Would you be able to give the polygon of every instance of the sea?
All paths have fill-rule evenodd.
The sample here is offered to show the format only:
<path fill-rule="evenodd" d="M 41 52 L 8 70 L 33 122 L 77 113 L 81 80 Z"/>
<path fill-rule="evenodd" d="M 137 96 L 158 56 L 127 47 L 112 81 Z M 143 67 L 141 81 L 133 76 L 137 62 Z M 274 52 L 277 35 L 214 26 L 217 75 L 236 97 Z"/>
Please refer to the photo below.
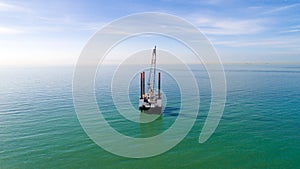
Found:
<path fill-rule="evenodd" d="M 130 158 L 117 155 L 107 151 L 93 141 L 85 131 L 77 117 L 73 100 L 72 87 L 74 66 L 25 66 L 21 67 L 7 66 L 0 67 L 0 169 L 21 168 L 72 168 L 147 169 L 191 169 L 238 168 L 242 169 L 265 168 L 295 169 L 300 167 L 300 64 L 225 64 L 224 69 L 226 80 L 226 100 L 223 114 L 216 130 L 206 142 L 200 144 L 198 140 L 209 110 L 212 97 L 210 79 L 204 67 L 200 65 L 191 65 L 191 70 L 195 76 L 200 95 L 199 110 L 194 125 L 182 141 L 166 152 L 148 158 Z M 173 125 L 180 113 L 181 103 L 186 101 L 181 98 L 180 88 L 173 77 L 162 72 L 162 89 L 165 99 L 164 110 L 161 117 L 152 122 L 144 124 L 137 124 L 126 119 L 118 112 L 111 95 L 111 74 L 97 75 L 95 81 L 95 93 L 98 105 L 109 124 L 119 132 L 130 137 L 147 137 L 154 136 L 163 132 Z M 128 86 L 130 103 L 137 109 L 132 115 L 140 116 L 138 109 L 138 100 L 140 96 L 139 79 L 138 72 Z M 103 71 L 112 71 L 113 67 L 107 65 Z M 128 145 L 129 150 L 134 145 Z M 117 140 L 106 140 L 113 142 Z"/>

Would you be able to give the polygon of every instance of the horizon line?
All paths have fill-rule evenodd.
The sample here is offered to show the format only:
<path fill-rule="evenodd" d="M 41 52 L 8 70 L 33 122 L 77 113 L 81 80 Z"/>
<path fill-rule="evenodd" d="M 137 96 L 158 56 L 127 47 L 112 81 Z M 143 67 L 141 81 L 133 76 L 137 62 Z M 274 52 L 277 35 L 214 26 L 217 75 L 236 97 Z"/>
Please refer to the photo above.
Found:
<path fill-rule="evenodd" d="M 70 66 L 74 67 L 77 65 L 75 64 L 0 64 L 0 67 L 43 67 L 60 66 Z M 300 61 L 295 62 L 289 61 L 276 61 L 272 62 L 268 61 L 269 62 L 264 61 L 250 62 L 243 62 L 234 61 L 230 62 L 222 62 L 221 64 L 227 65 L 228 64 L 300 64 Z M 204 65 L 206 64 L 200 63 L 186 63 L 189 65 Z M 120 65 L 117 63 L 105 63 L 102 65 Z M 149 64 L 143 63 L 134 63 L 130 64 L 126 64 L 129 65 L 136 65 L 138 64 L 147 65 Z M 159 65 L 177 65 L 172 63 L 169 64 L 164 63 Z M 205 63 L 208 64 L 220 64 L 218 63 L 212 62 L 210 63 Z M 91 64 L 86 64 L 86 66 L 90 65 Z"/>

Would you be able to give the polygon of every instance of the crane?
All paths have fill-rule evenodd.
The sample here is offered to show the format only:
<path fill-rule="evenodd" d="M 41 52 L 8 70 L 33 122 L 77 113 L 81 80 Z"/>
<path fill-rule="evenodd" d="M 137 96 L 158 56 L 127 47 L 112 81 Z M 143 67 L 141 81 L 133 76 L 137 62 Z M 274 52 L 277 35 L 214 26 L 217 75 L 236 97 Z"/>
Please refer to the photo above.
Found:
<path fill-rule="evenodd" d="M 154 87 L 155 81 L 156 65 L 156 46 L 155 46 L 152 52 L 152 55 L 151 64 L 149 77 L 148 84 L 148 93 L 151 101 L 152 100 L 153 100 L 155 96 L 155 92 Z"/>
<path fill-rule="evenodd" d="M 155 46 L 152 52 L 151 65 L 149 75 L 148 86 L 148 90 L 146 94 L 145 91 L 145 72 L 141 72 L 140 75 L 141 77 L 140 81 L 141 85 L 140 89 L 141 89 L 139 104 L 139 109 L 143 112 L 150 114 L 161 114 L 162 112 L 162 100 L 160 91 L 161 79 L 160 72 L 158 72 L 158 94 L 155 93 L 154 85 L 155 85 L 156 65 L 156 46 Z"/>

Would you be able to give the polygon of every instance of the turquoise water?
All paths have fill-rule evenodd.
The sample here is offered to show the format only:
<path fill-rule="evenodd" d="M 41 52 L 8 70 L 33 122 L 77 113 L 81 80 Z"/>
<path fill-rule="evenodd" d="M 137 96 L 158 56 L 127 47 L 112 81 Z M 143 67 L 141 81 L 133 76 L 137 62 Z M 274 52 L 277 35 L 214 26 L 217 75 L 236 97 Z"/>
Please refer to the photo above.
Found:
<path fill-rule="evenodd" d="M 207 114 L 210 100 L 210 86 L 208 77 L 203 68 L 192 65 L 199 84 L 201 100 L 199 113 L 195 125 L 183 141 L 172 149 L 158 156 L 144 159 L 131 159 L 117 156 L 105 151 L 90 140 L 81 127 L 74 109 L 72 97 L 72 81 L 73 67 L 28 67 L 20 68 L 4 67 L 0 68 L 0 168 L 127 168 L 131 169 L 138 168 L 266 168 L 300 168 L 300 124 L 300 65 L 256 65 L 225 65 L 227 84 L 227 99 L 224 113 L 217 129 L 210 139 L 203 144 L 198 144 L 198 138 Z M 123 119 L 119 114 L 115 113 L 115 108 L 111 101 L 110 94 L 107 90 L 109 85 L 105 83 L 110 77 L 97 77 L 96 84 L 96 93 L 99 104 L 111 125 L 119 131 L 134 137 L 146 137 L 158 134 L 172 125 L 176 118 L 180 108 L 177 99 L 169 99 L 162 117 L 151 124 L 145 125 L 134 125 Z M 162 86 L 168 98 L 179 98 L 177 85 L 171 77 L 164 76 Z M 129 88 L 131 101 L 134 106 L 138 104 L 135 98 L 139 93 L 137 76 Z"/>

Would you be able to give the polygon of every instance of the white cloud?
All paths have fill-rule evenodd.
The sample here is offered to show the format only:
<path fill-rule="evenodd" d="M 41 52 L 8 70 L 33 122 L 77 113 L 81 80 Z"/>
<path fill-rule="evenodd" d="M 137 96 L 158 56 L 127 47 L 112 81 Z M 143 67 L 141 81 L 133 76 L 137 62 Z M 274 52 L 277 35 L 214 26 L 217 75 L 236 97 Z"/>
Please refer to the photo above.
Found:
<path fill-rule="evenodd" d="M 300 29 L 291 29 L 289 30 L 281 31 L 281 33 L 293 33 L 300 32 Z"/>
<path fill-rule="evenodd" d="M 240 40 L 223 40 L 213 39 L 211 40 L 214 45 L 222 46 L 226 47 L 230 47 L 237 48 L 235 47 L 256 48 L 254 49 L 260 48 L 269 49 L 267 50 L 274 49 L 287 49 L 294 52 L 299 50 L 299 46 L 300 42 L 299 38 L 298 38 L 294 36 L 277 36 L 279 37 L 267 38 L 256 38 L 256 40 L 246 40 L 248 39 Z M 273 51 L 268 51 L 271 52 Z"/>
<path fill-rule="evenodd" d="M 279 12 L 291 9 L 292 8 L 296 7 L 300 5 L 299 3 L 294 4 L 285 6 L 277 7 L 271 9 L 263 13 L 264 14 L 270 14 Z"/>
<path fill-rule="evenodd" d="M 18 8 L 16 6 L 1 2 L 0 3 L 0 11 L 6 11 L 15 10 Z"/>
<path fill-rule="evenodd" d="M 259 40 L 255 41 L 216 41 L 212 44 L 219 45 L 220 45 L 232 47 L 240 47 L 244 46 L 248 47 L 253 46 L 258 46 L 256 47 L 262 46 L 266 47 L 267 46 L 279 46 L 286 45 L 287 43 L 286 41 L 276 40 Z"/>
<path fill-rule="evenodd" d="M 23 33 L 23 31 L 18 29 L 6 27 L 0 27 L 0 34 L 16 34 Z"/>
<path fill-rule="evenodd" d="M 294 26 L 293 26 L 285 28 L 286 29 L 280 32 L 281 33 L 296 33 L 300 32 L 300 25 L 296 25 Z"/>
<path fill-rule="evenodd" d="M 195 22 L 200 29 L 202 31 L 206 34 L 215 35 L 232 35 L 251 34 L 258 33 L 264 30 L 265 26 L 264 25 L 266 21 L 261 19 L 236 19 L 222 18 L 202 17 L 198 17 L 195 21 Z"/>
<path fill-rule="evenodd" d="M 5 34 L 9 35 L 16 34 L 29 34 L 42 33 L 40 32 L 47 33 L 51 33 L 69 31 L 87 31 L 95 32 L 95 31 L 100 29 L 104 24 L 105 23 L 97 22 L 83 22 L 75 21 L 65 22 L 57 20 L 57 22 L 50 23 L 41 21 L 39 25 L 26 26 L 22 25 L 10 27 L 11 26 L 0 26 L 0 34 Z"/>
<path fill-rule="evenodd" d="M 6 11 L 10 12 L 8 11 L 18 12 L 16 11 L 21 12 L 29 12 L 30 10 L 26 8 L 19 6 L 15 5 L 2 2 L 0 2 L 0 11 Z"/>

